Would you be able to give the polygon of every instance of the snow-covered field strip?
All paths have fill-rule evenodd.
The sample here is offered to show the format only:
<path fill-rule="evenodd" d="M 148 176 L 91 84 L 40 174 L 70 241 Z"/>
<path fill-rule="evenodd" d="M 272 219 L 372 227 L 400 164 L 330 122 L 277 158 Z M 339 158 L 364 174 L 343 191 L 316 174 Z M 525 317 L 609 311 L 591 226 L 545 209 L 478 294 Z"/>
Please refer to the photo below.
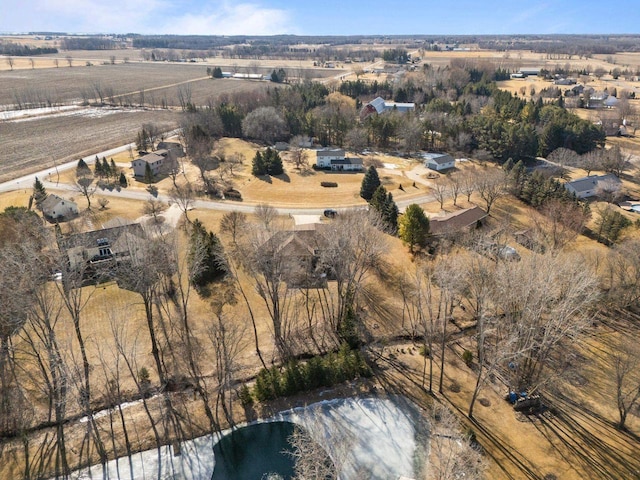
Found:
<path fill-rule="evenodd" d="M 289 421 L 305 427 L 315 440 L 325 447 L 333 458 L 337 453 L 336 448 L 344 439 L 349 445 L 343 465 L 341 480 L 356 480 L 358 471 L 366 471 L 367 479 L 394 480 L 402 476 L 410 478 L 414 477 L 413 461 L 416 450 L 415 431 L 411 414 L 391 399 L 367 398 L 349 398 L 329 400 L 282 412 L 271 418 L 261 421 Z M 124 457 L 108 462 L 104 473 L 101 464 L 75 472 L 71 478 L 75 480 L 94 478 L 117 480 L 151 480 L 164 479 L 204 480 L 212 477 L 215 464 L 213 448 L 221 435 L 209 435 L 181 443 L 179 456 L 174 456 L 171 446 L 165 446 L 160 449 L 149 450 L 133 455 L 131 459 Z M 229 433 L 229 429 L 221 434 Z"/>

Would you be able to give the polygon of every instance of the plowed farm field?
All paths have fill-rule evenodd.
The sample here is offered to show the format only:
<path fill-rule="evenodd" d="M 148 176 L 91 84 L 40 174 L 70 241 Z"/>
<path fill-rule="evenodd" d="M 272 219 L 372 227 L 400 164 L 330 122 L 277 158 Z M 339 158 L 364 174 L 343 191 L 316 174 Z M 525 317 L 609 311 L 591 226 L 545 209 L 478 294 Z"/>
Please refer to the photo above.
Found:
<path fill-rule="evenodd" d="M 134 141 L 137 133 L 144 123 L 153 123 L 163 130 L 169 130 L 177 126 L 179 119 L 179 113 L 166 110 L 152 110 L 112 111 L 106 114 L 98 109 L 86 109 L 74 115 L 52 115 L 28 120 L 0 122 L 0 181 L 4 181 L 29 173 L 53 166 L 55 160 L 58 164 Z"/>
<path fill-rule="evenodd" d="M 42 107 L 81 102 L 93 103 L 102 100 L 109 103 L 138 105 L 143 102 L 148 106 L 180 106 L 177 90 L 182 89 L 184 95 L 192 94 L 191 101 L 196 104 L 202 104 L 209 98 L 215 98 L 223 93 L 246 92 L 264 89 L 273 83 L 232 79 L 208 79 L 205 66 L 201 64 L 126 63 L 126 64 L 65 67 L 7 71 L 0 71 L 0 110 L 12 109 L 19 105 L 28 105 L 34 107 Z"/>

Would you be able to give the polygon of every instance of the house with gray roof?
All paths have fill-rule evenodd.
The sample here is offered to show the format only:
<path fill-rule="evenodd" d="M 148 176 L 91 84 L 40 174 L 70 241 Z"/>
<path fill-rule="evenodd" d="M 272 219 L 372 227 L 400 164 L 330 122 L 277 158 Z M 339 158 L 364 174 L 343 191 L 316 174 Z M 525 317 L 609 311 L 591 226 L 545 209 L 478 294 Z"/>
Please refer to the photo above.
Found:
<path fill-rule="evenodd" d="M 615 174 L 607 174 L 605 175 L 592 175 L 567 182 L 564 185 L 567 190 L 581 199 L 593 197 L 598 195 L 604 191 L 610 191 L 621 188 L 621 181 Z"/>
<path fill-rule="evenodd" d="M 146 166 L 149 165 L 154 176 L 159 174 L 164 163 L 169 153 L 166 149 L 161 149 L 154 152 L 145 154 L 139 158 L 132 161 L 131 166 L 134 172 L 134 177 L 145 177 Z"/>
<path fill-rule="evenodd" d="M 99 282 L 114 275 L 119 264 L 130 260 L 132 254 L 140 248 L 146 240 L 141 224 L 133 223 L 93 231 L 71 234 L 58 238 L 58 246 L 60 250 L 67 258 L 67 264 L 70 272 L 81 272 L 86 281 Z"/>
<path fill-rule="evenodd" d="M 424 166 L 432 170 L 438 171 L 442 171 L 456 167 L 455 166 L 455 159 L 451 157 L 451 155 L 444 153 L 423 153 L 422 156 L 425 160 L 424 161 Z"/>

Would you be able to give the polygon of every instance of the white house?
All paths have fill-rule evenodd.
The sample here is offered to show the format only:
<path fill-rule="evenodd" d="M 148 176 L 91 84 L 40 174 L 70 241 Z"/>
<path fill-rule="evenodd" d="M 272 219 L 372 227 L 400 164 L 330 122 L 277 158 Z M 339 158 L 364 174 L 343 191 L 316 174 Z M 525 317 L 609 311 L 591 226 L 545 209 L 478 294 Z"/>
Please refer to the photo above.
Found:
<path fill-rule="evenodd" d="M 48 218 L 54 220 L 58 220 L 72 218 L 78 214 L 78 208 L 76 203 L 53 194 L 49 194 L 46 198 L 40 205 L 43 215 Z"/>
<path fill-rule="evenodd" d="M 577 179 L 564 184 L 565 188 L 570 192 L 576 195 L 576 197 L 582 199 L 596 196 L 604 191 L 614 191 L 620 188 L 621 183 L 618 177 L 613 174 L 609 174 L 605 175 L 593 175 Z"/>
<path fill-rule="evenodd" d="M 134 171 L 134 176 L 139 177 L 145 177 L 146 165 L 150 166 L 152 174 L 155 175 L 159 174 L 162 166 L 168 154 L 168 151 L 163 149 L 145 155 L 131 162 L 131 166 Z"/>
<path fill-rule="evenodd" d="M 438 171 L 442 171 L 456 167 L 455 166 L 455 159 L 448 154 L 442 153 L 425 153 L 422 155 L 425 160 L 424 162 L 424 166 L 432 170 Z"/>
<path fill-rule="evenodd" d="M 316 167 L 323 169 L 330 169 L 333 171 L 360 171 L 364 168 L 362 159 L 353 157 L 346 157 L 344 149 L 334 148 L 324 148 L 316 150 Z"/>
<path fill-rule="evenodd" d="M 319 168 L 331 168 L 331 160 L 339 160 L 345 158 L 345 152 L 343 149 L 335 148 L 324 148 L 316 150 L 316 166 Z"/>

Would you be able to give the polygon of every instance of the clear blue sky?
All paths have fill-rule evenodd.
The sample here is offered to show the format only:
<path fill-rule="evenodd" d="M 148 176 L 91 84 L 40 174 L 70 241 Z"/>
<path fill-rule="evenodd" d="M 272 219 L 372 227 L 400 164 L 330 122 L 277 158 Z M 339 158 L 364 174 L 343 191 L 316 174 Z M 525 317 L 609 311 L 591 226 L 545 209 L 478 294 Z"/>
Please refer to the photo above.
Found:
<path fill-rule="evenodd" d="M 84 33 L 107 32 L 111 33 L 212 34 L 288 34 L 333 35 L 370 34 L 505 34 L 548 33 L 640 33 L 640 5 L 637 1 L 597 2 L 593 0 L 554 0 L 541 1 L 485 0 L 472 1 L 430 0 L 323 0 L 312 1 L 298 0 L 152 0 L 0 0 L 0 32 L 57 31 Z"/>

